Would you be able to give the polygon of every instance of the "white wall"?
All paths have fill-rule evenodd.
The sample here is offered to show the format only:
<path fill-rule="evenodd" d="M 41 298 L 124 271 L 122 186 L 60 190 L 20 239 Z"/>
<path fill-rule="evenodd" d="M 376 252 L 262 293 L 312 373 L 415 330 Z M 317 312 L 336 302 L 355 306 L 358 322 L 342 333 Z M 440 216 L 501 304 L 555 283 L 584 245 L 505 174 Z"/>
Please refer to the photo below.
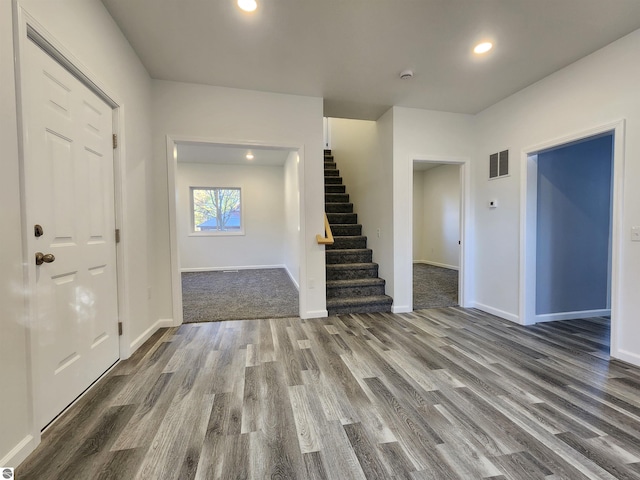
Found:
<path fill-rule="evenodd" d="M 284 265 L 284 168 L 280 166 L 244 166 L 178 162 L 176 171 L 177 227 L 181 271 L 202 271 L 226 268 L 250 268 L 261 267 L 266 268 Z M 239 187 L 241 191 L 241 205 L 244 235 L 192 235 L 190 187 Z"/>
<path fill-rule="evenodd" d="M 474 143 L 473 126 L 473 117 L 469 115 L 457 114 L 398 107 L 393 107 L 393 266 L 394 276 L 390 295 L 394 298 L 393 312 L 411 311 L 412 299 L 412 225 L 413 159 L 438 161 L 443 159 L 450 160 L 457 159 L 461 161 L 467 160 L 472 157 Z M 465 303 L 469 302 L 473 295 L 470 287 L 465 285 Z"/>
<path fill-rule="evenodd" d="M 379 264 L 379 274 L 381 278 L 391 277 L 392 267 L 392 244 L 385 239 L 391 239 L 391 185 L 389 181 L 391 173 L 391 159 L 384 156 L 381 144 L 379 123 L 374 121 L 329 118 L 329 132 L 332 152 L 347 192 L 350 196 L 350 202 L 354 204 L 354 212 L 358 214 L 358 222 L 363 225 L 362 234 L 368 237 L 367 247 L 373 249 L 373 261 Z"/>
<path fill-rule="evenodd" d="M 291 152 L 286 161 L 284 167 L 284 207 L 285 211 L 284 216 L 285 227 L 284 232 L 284 264 L 298 290 L 300 279 L 300 198 L 298 165 L 299 163 L 299 156 L 297 152 Z"/>
<path fill-rule="evenodd" d="M 393 298 L 393 309 L 396 304 L 394 283 L 395 279 L 394 270 L 394 227 L 393 220 L 394 210 L 393 203 L 394 199 L 393 194 L 394 184 L 389 180 L 393 178 L 394 130 L 395 114 L 394 109 L 390 109 L 376 121 L 377 154 L 375 163 L 372 167 L 373 172 L 369 173 L 377 179 L 372 185 L 371 197 L 379 201 L 378 222 L 381 236 L 374 235 L 369 239 L 371 248 L 376 252 L 374 259 L 379 265 L 379 276 L 386 281 L 386 294 Z"/>
<path fill-rule="evenodd" d="M 459 269 L 460 211 L 460 165 L 441 165 L 427 170 L 414 172 L 414 238 L 414 242 L 421 242 L 413 246 L 414 260 L 451 269 Z M 415 212 L 416 196 L 421 198 L 422 204 L 418 206 L 419 212 Z M 416 178 L 423 183 L 418 187 L 416 195 Z M 422 229 L 421 233 L 416 233 L 416 229 Z M 420 217 L 416 223 L 416 216 Z"/>
<path fill-rule="evenodd" d="M 317 244 L 315 235 L 323 232 L 323 226 L 322 98 L 315 98 L 154 80 L 152 84 L 153 96 L 153 138 L 154 152 L 153 179 L 153 202 L 155 206 L 153 250 L 156 259 L 164 259 L 155 264 L 153 291 L 158 295 L 152 315 L 156 318 L 168 318 L 172 316 L 172 305 L 167 182 L 166 135 L 204 139 L 220 143 L 241 144 L 254 144 L 300 148 L 299 181 L 301 195 L 300 286 L 301 315 L 305 317 L 326 316 L 324 253 L 324 247 Z"/>
<path fill-rule="evenodd" d="M 637 320 L 640 303 L 637 288 L 640 281 L 640 243 L 631 243 L 631 226 L 640 225 L 640 190 L 636 187 L 640 172 L 640 65 L 637 58 L 640 47 L 640 29 L 620 40 L 556 73 L 484 111 L 477 116 L 475 123 L 478 141 L 474 161 L 483 167 L 474 170 L 475 205 L 477 250 L 476 273 L 476 301 L 515 320 L 519 320 L 519 269 L 520 179 L 525 161 L 523 154 L 528 148 L 621 120 L 626 119 L 624 180 L 621 193 L 623 215 L 621 229 L 619 290 L 620 300 L 617 310 L 617 323 L 612 333 L 612 356 L 640 365 L 640 324 Z M 493 181 L 487 181 L 488 154 L 505 148 L 511 149 L 511 177 Z M 489 210 L 485 204 L 494 197 L 501 203 L 497 209 Z M 500 252 L 499 256 L 480 252 Z"/>
<path fill-rule="evenodd" d="M 148 312 L 147 286 L 148 272 L 147 257 L 138 253 L 147 251 L 147 167 L 150 160 L 150 79 L 138 59 L 101 3 L 96 0 L 18 0 L 16 10 L 22 8 L 47 30 L 40 32 L 51 38 L 73 57 L 90 77 L 97 80 L 122 106 L 120 121 L 123 127 L 120 140 L 125 182 L 123 188 L 125 218 L 121 218 L 123 241 L 118 254 L 125 257 L 127 267 L 121 280 L 125 286 L 140 285 L 144 288 L 129 289 L 126 298 L 121 298 L 126 343 L 121 345 L 121 354 L 127 356 L 131 342 L 152 325 Z M 16 17 L 12 27 L 11 2 L 4 1 L 0 3 L 0 107 L 1 137 L 4 155 L 3 174 L 0 179 L 1 216 L 3 232 L 0 275 L 5 286 L 0 293 L 2 341 L 4 345 L 0 367 L 0 380 L 11 388 L 11 395 L 5 397 L 0 412 L 0 464 L 15 465 L 36 446 L 40 434 L 32 420 L 32 400 L 26 385 L 29 370 L 26 354 L 27 331 L 24 327 L 29 321 L 21 298 L 25 283 L 22 276 L 22 232 L 19 222 L 20 203 L 19 196 L 18 155 L 16 151 L 17 121 L 14 109 L 16 102 L 13 74 L 12 34 L 18 23 Z"/>

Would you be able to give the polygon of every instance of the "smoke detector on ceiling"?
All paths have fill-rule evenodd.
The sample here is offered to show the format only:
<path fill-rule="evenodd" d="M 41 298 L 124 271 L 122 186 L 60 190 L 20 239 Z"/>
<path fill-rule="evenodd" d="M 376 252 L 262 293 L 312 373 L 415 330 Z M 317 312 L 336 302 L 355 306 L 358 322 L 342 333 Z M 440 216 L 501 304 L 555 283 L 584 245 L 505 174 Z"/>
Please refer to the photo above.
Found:
<path fill-rule="evenodd" d="M 410 79 L 412 78 L 414 74 L 412 70 L 405 70 L 400 73 L 400 78 L 404 80 Z"/>

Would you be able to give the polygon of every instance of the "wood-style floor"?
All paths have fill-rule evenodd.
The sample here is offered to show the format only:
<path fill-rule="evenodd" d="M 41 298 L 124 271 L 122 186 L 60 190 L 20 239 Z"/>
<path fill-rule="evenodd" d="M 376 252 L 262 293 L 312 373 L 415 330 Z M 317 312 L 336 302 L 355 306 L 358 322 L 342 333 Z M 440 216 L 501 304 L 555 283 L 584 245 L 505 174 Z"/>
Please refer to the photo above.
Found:
<path fill-rule="evenodd" d="M 553 323 L 524 328 L 475 310 L 444 308 L 404 314 L 365 314 L 311 320 L 285 319 L 192 324 L 159 332 L 128 360 L 124 361 L 46 432 L 40 447 L 17 469 L 17 479 L 329 479 L 568 479 L 640 479 L 640 370 L 608 359 L 608 320 L 601 318 Z"/>

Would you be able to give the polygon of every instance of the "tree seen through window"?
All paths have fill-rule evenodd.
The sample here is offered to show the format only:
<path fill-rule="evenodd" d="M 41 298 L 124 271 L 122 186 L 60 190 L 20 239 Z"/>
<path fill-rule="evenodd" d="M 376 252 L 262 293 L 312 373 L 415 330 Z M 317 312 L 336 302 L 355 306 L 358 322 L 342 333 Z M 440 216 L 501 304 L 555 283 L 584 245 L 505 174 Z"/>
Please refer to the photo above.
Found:
<path fill-rule="evenodd" d="M 241 231 L 242 227 L 241 222 L 241 197 L 239 188 L 216 188 L 192 188 L 193 222 L 195 232 L 236 232 Z"/>

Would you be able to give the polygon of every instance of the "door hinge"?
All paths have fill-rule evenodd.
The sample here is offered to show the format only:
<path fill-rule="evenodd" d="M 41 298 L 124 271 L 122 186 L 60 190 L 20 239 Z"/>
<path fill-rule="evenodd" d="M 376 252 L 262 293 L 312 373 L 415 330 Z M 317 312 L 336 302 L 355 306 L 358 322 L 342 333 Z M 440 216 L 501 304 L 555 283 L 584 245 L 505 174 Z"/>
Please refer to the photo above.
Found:
<path fill-rule="evenodd" d="M 115 241 L 116 243 L 120 243 L 121 238 L 120 235 L 120 229 L 115 229 Z"/>
<path fill-rule="evenodd" d="M 114 133 L 112 136 L 113 149 L 116 149 L 118 145 L 118 139 L 117 134 Z"/>
<path fill-rule="evenodd" d="M 118 332 L 119 336 L 122 336 L 123 332 L 123 326 L 122 322 L 118 322 Z"/>

